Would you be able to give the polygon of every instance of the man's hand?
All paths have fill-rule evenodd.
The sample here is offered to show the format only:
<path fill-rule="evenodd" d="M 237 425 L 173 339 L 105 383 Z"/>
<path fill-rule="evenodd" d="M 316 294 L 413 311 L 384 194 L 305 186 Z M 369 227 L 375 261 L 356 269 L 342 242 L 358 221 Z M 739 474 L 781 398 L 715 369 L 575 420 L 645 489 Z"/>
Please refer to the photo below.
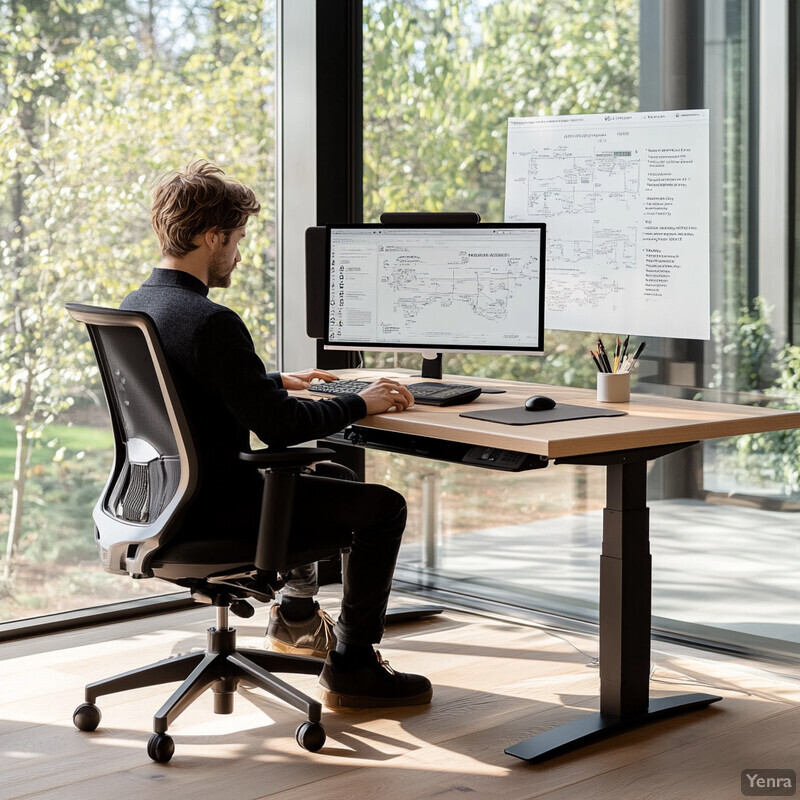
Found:
<path fill-rule="evenodd" d="M 413 397 L 407 388 L 398 382 L 385 377 L 379 379 L 363 390 L 359 394 L 366 403 L 367 407 L 367 415 L 376 414 L 391 410 L 402 411 L 414 404 Z"/>
<path fill-rule="evenodd" d="M 319 369 L 314 368 L 294 373 L 281 373 L 281 377 L 284 388 L 288 390 L 301 390 L 309 388 L 313 379 L 319 379 L 325 381 L 331 381 L 338 380 L 338 376 L 330 372 Z"/>

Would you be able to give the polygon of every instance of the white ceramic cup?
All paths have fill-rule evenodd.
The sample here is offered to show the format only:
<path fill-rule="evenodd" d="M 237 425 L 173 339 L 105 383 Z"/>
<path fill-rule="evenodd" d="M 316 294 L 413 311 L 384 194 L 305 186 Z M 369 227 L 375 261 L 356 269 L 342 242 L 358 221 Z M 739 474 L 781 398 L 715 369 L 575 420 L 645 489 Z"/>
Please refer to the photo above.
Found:
<path fill-rule="evenodd" d="M 617 403 L 630 401 L 630 373 L 611 373 L 597 372 L 597 401 L 602 402 Z"/>

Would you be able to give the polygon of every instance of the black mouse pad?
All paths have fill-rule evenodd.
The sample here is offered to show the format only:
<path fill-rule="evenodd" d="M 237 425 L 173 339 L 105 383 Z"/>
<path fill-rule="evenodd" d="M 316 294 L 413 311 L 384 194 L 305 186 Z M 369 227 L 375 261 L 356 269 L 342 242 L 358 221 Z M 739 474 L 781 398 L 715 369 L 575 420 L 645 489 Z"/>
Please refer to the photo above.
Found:
<path fill-rule="evenodd" d="M 553 409 L 537 411 L 530 411 L 521 406 L 479 411 L 462 412 L 459 416 L 510 425 L 526 425 L 598 417 L 605 417 L 626 415 L 627 412 L 615 409 L 603 409 L 565 404 L 559 404 Z"/>

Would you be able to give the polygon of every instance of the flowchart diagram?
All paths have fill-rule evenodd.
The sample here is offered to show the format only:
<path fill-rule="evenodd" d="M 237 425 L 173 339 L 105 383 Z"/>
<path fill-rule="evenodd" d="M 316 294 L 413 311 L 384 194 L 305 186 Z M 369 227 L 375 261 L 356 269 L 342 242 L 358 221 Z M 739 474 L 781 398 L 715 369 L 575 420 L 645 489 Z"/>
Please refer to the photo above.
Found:
<path fill-rule="evenodd" d="M 678 111 L 508 119 L 508 129 L 505 220 L 509 222 L 534 221 L 547 223 L 547 292 L 545 324 L 548 328 L 594 331 L 619 331 L 639 335 L 706 339 L 710 337 L 709 241 L 708 110 Z"/>

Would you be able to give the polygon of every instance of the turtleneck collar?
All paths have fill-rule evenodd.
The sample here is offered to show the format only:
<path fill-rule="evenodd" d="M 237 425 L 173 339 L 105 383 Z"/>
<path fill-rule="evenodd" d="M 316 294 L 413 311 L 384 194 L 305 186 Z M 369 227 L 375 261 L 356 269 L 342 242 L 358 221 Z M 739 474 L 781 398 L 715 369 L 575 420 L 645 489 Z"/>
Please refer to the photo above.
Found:
<path fill-rule="evenodd" d="M 154 268 L 151 274 L 143 284 L 145 286 L 169 286 L 186 289 L 194 292 L 205 297 L 208 296 L 209 289 L 207 285 L 194 276 L 181 270 L 160 268 Z"/>

